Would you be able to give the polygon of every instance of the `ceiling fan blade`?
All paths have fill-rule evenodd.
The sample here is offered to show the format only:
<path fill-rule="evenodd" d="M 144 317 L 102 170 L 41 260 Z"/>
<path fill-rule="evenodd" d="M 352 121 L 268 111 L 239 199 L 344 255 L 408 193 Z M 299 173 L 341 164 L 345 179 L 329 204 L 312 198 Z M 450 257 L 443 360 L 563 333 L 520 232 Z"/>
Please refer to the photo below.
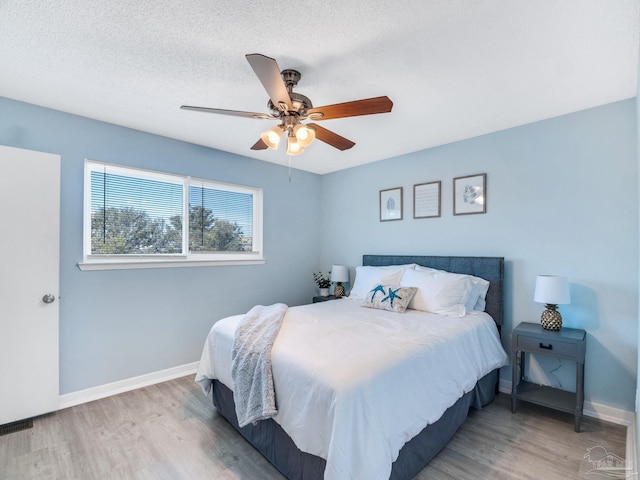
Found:
<path fill-rule="evenodd" d="M 248 54 L 245 56 L 267 92 L 274 106 L 277 108 L 288 110 L 292 108 L 292 101 L 282 78 L 281 73 L 276 60 L 261 54 Z M 279 106 L 284 105 L 284 107 Z"/>
<path fill-rule="evenodd" d="M 199 111 L 199 112 L 220 114 L 253 118 L 260 119 L 277 119 L 270 115 L 261 113 L 231 110 L 212 108 L 205 107 L 189 106 L 184 105 L 179 108 L 186 110 Z"/>
<path fill-rule="evenodd" d="M 312 119 L 317 121 L 331 119 L 382 113 L 387 113 L 392 110 L 393 102 L 386 96 L 372 98 L 313 108 L 308 110 L 307 115 Z"/>
<path fill-rule="evenodd" d="M 263 150 L 268 148 L 267 144 L 261 139 L 260 139 L 250 148 L 253 150 Z"/>
<path fill-rule="evenodd" d="M 327 129 L 316 124 L 307 124 L 307 126 L 315 130 L 316 138 L 317 139 L 330 145 L 342 151 L 352 148 L 355 144 L 355 143 Z"/>

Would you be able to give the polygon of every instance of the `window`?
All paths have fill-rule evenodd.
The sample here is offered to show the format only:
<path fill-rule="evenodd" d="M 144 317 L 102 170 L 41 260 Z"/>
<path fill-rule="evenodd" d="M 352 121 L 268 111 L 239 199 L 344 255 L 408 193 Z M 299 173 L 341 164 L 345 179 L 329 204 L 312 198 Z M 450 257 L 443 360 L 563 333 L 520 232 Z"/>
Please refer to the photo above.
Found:
<path fill-rule="evenodd" d="M 80 265 L 80 269 L 127 268 L 158 266 L 191 266 L 198 264 L 262 263 L 262 190 L 257 188 L 227 184 L 208 180 L 118 166 L 87 160 L 85 166 L 84 260 Z"/>

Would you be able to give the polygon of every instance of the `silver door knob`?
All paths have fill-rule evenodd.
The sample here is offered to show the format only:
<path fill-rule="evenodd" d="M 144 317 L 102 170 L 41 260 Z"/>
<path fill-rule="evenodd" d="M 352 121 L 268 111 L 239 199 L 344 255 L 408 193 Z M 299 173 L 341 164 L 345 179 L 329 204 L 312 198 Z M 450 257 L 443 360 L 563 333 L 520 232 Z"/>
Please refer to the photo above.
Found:
<path fill-rule="evenodd" d="M 46 294 L 42 297 L 42 301 L 46 304 L 49 304 L 54 302 L 55 300 L 55 296 L 52 294 Z"/>

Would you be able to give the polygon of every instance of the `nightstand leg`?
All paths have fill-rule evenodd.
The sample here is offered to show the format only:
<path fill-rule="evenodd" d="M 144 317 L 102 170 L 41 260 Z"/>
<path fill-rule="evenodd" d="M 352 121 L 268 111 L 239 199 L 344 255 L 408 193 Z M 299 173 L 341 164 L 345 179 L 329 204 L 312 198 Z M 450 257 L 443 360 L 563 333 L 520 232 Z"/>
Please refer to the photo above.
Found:
<path fill-rule="evenodd" d="M 518 368 L 517 363 L 518 363 L 517 358 L 518 358 L 517 354 L 512 355 L 512 381 L 511 404 L 511 409 L 512 413 L 516 413 L 516 404 L 517 380 L 517 372 Z"/>
<path fill-rule="evenodd" d="M 575 432 L 580 432 L 580 424 L 583 412 L 584 392 L 584 364 L 577 364 L 576 383 L 576 398 L 575 421 Z"/>
<path fill-rule="evenodd" d="M 517 408 L 517 402 L 516 395 L 518 386 L 522 373 L 521 373 L 524 366 L 524 352 L 514 352 L 512 355 L 512 382 L 511 405 L 511 409 L 512 413 L 515 413 Z"/>

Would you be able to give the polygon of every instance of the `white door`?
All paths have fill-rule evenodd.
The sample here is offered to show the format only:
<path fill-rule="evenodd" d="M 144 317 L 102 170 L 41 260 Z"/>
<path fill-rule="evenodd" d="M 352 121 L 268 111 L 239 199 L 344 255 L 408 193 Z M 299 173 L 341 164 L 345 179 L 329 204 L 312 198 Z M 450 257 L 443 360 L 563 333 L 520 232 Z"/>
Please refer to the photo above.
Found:
<path fill-rule="evenodd" d="M 59 405 L 59 235 L 60 213 L 60 159 L 58 155 L 0 146 L 0 388 L 0 425 L 32 417 L 58 409 Z"/>

